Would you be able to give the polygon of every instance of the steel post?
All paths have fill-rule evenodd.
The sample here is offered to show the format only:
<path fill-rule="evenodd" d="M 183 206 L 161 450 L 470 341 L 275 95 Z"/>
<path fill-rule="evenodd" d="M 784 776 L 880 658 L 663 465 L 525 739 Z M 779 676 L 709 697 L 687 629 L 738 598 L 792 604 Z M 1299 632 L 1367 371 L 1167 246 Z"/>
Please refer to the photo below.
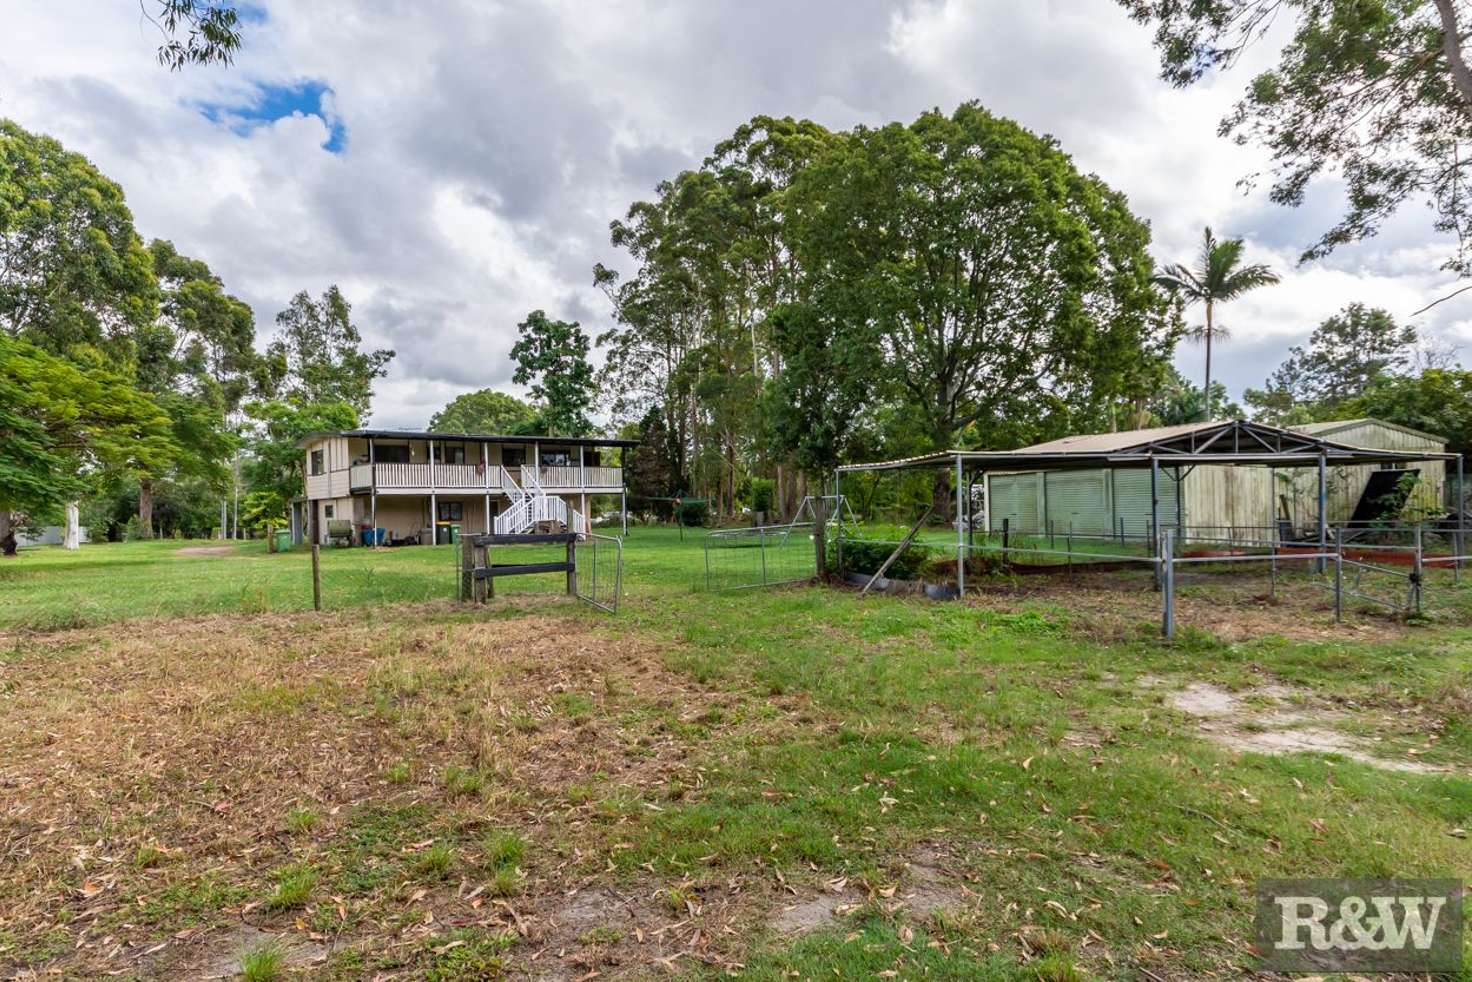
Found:
<path fill-rule="evenodd" d="M 955 482 L 957 529 L 957 581 L 958 595 L 964 598 L 965 588 L 965 576 L 966 544 L 964 530 L 964 522 L 965 518 L 963 500 L 964 485 L 963 462 L 959 453 L 956 458 L 955 471 Z"/>

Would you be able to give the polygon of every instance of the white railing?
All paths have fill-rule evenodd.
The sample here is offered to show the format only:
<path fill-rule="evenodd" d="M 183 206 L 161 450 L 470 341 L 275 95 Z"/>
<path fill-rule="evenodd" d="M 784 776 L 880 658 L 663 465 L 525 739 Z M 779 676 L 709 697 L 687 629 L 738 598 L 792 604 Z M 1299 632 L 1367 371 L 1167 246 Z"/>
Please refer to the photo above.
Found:
<path fill-rule="evenodd" d="M 382 463 L 374 465 L 377 488 L 430 488 L 430 469 L 428 464 L 392 463 Z"/>
<path fill-rule="evenodd" d="M 607 487 L 622 488 L 622 469 L 618 467 L 596 466 L 586 466 L 583 470 L 582 480 L 585 487 Z"/>
<path fill-rule="evenodd" d="M 505 489 L 513 498 L 520 494 L 542 492 L 544 488 L 621 487 L 620 468 L 589 467 L 580 472 L 579 467 L 533 467 L 521 465 L 520 476 L 526 491 L 522 490 L 504 467 L 492 465 L 483 468 L 475 464 L 435 464 L 432 469 L 428 463 L 380 463 L 353 465 L 350 470 L 350 482 L 353 489 L 368 488 L 376 482 L 377 489 L 431 488 L 450 489 Z"/>
<path fill-rule="evenodd" d="M 575 488 L 580 486 L 580 475 L 578 466 L 541 466 L 538 470 L 538 478 L 540 485 L 558 488 Z"/>
<path fill-rule="evenodd" d="M 587 534 L 586 518 L 560 498 L 546 493 L 534 468 L 523 465 L 520 471 L 524 487 L 518 486 L 509 473 L 502 468 L 501 480 L 513 505 L 494 519 L 493 527 L 496 534 L 520 534 L 528 532 L 541 522 L 555 522 L 572 532 L 581 535 Z"/>
<path fill-rule="evenodd" d="M 485 475 L 473 464 L 435 464 L 433 478 L 435 487 L 452 488 L 480 488 L 485 486 Z"/>
<path fill-rule="evenodd" d="M 493 466 L 484 469 L 474 464 L 435 464 L 432 469 L 428 463 L 380 463 L 371 466 L 378 489 L 419 488 L 469 489 L 494 488 L 501 488 L 501 468 Z M 354 465 L 351 470 L 351 484 L 354 489 L 370 487 L 370 465 Z"/>

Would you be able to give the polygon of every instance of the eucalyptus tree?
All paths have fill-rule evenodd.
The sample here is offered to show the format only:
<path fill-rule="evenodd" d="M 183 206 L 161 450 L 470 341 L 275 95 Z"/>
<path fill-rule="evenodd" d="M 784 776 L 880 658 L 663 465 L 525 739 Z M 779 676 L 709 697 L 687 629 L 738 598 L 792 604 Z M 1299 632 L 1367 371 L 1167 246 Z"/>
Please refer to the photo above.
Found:
<path fill-rule="evenodd" d="M 149 255 L 136 231 L 121 188 L 98 171 L 84 156 L 66 150 L 57 140 L 27 131 L 9 120 L 0 120 L 0 334 L 32 343 L 45 352 L 115 376 L 132 377 L 137 369 L 140 339 L 151 329 L 158 311 L 158 290 Z M 77 468 L 102 466 L 114 458 L 76 456 Z M 11 513 L 0 504 L 0 537 L 8 530 Z"/>
<path fill-rule="evenodd" d="M 590 340 L 578 323 L 549 318 L 543 310 L 534 310 L 518 326 L 519 339 L 510 351 L 517 366 L 513 378 L 516 383 L 529 385 L 532 395 L 543 405 L 542 416 L 550 433 L 567 436 L 584 436 L 593 428 L 587 413 L 593 401 L 594 373 L 588 359 Z"/>
<path fill-rule="evenodd" d="M 832 462 L 865 406 L 865 395 L 894 393 L 918 413 L 931 449 L 950 448 L 962 438 L 989 446 L 1064 406 L 1103 405 L 1125 393 L 1132 378 L 1156 362 L 1168 322 L 1167 302 L 1152 285 L 1148 227 L 1132 215 L 1123 196 L 1095 177 L 1081 174 L 1055 143 L 967 102 L 950 115 L 929 111 L 911 124 L 858 129 L 799 173 L 786 197 L 786 231 L 802 273 L 799 299 L 786 314 L 786 358 L 812 366 L 776 400 L 796 407 L 799 417 L 786 419 L 777 438 L 817 462 Z M 838 398 L 826 401 L 814 387 L 825 380 Z"/>
<path fill-rule="evenodd" d="M 1203 341 L 1205 346 L 1205 419 L 1210 420 L 1214 403 L 1211 372 L 1213 339 L 1226 337 L 1226 327 L 1217 320 L 1217 306 L 1239 298 L 1254 289 L 1279 283 L 1279 276 L 1264 264 L 1242 265 L 1244 242 L 1240 239 L 1217 240 L 1210 227 L 1205 227 L 1201 252 L 1194 267 L 1177 264 L 1168 265 L 1155 280 L 1159 285 L 1179 295 L 1189 306 L 1200 302 L 1204 308 L 1204 323 L 1190 332 L 1192 338 Z"/>
<path fill-rule="evenodd" d="M 1259 144 L 1271 153 L 1271 199 L 1283 205 L 1300 205 L 1312 180 L 1330 174 L 1344 183 L 1346 206 L 1343 216 L 1303 253 L 1303 259 L 1321 257 L 1338 246 L 1372 236 L 1405 202 L 1422 201 L 1433 209 L 1433 229 L 1453 235 L 1457 245 L 1443 267 L 1462 277 L 1472 275 L 1472 186 L 1467 141 L 1472 138 L 1472 74 L 1467 55 L 1467 36 L 1472 27 L 1472 5 L 1463 0 L 1160 0 L 1118 0 L 1137 20 L 1155 26 L 1163 78 L 1178 86 L 1192 85 L 1207 74 L 1230 68 L 1276 24 L 1292 28 L 1275 65 L 1252 79 L 1244 97 L 1220 123 L 1220 133 L 1238 142 Z"/>
<path fill-rule="evenodd" d="M 633 204 L 625 218 L 611 225 L 613 244 L 628 251 L 637 263 L 634 275 L 624 281 L 600 264 L 594 280 L 612 299 L 619 325 L 598 339 L 610 351 L 604 376 L 616 420 L 638 420 L 655 407 L 662 413 L 680 483 L 734 511 L 737 488 L 749 473 L 767 467 L 776 473 L 781 499 L 791 502 L 795 489 L 781 455 L 768 461 L 765 452 L 762 391 L 784 371 L 781 351 L 773 342 L 773 312 L 793 298 L 799 270 L 786 238 L 783 199 L 795 176 L 842 137 L 810 121 L 757 116 L 719 143 L 701 166 L 659 184 L 654 199 Z"/>

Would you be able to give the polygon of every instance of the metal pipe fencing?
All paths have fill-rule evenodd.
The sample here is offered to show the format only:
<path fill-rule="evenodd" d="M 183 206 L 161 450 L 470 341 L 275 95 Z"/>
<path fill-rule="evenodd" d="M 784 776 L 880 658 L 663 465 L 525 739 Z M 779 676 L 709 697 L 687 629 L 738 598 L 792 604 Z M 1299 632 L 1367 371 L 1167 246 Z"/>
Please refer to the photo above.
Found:
<path fill-rule="evenodd" d="M 710 531 L 704 539 L 704 573 L 705 589 L 715 591 L 767 587 L 810 580 L 818 574 L 814 536 L 819 533 L 815 524 L 807 522 Z"/>

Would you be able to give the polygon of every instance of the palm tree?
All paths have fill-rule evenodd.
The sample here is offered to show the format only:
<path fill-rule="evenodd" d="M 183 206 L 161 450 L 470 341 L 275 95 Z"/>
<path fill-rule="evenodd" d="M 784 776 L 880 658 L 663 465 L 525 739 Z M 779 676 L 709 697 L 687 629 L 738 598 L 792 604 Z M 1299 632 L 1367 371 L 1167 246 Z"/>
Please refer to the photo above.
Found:
<path fill-rule="evenodd" d="M 1214 320 L 1215 306 L 1237 298 L 1254 288 L 1279 283 L 1280 277 L 1265 264 L 1240 266 L 1244 244 L 1242 239 L 1217 240 L 1209 226 L 1204 231 L 1202 251 L 1196 267 L 1192 270 L 1181 264 L 1170 264 L 1155 279 L 1156 284 L 1181 295 L 1187 304 L 1204 303 L 1205 324 L 1191 333 L 1191 337 L 1205 342 L 1205 368 L 1206 420 L 1212 419 L 1212 392 L 1211 357 L 1213 338 L 1226 338 L 1226 328 Z"/>

